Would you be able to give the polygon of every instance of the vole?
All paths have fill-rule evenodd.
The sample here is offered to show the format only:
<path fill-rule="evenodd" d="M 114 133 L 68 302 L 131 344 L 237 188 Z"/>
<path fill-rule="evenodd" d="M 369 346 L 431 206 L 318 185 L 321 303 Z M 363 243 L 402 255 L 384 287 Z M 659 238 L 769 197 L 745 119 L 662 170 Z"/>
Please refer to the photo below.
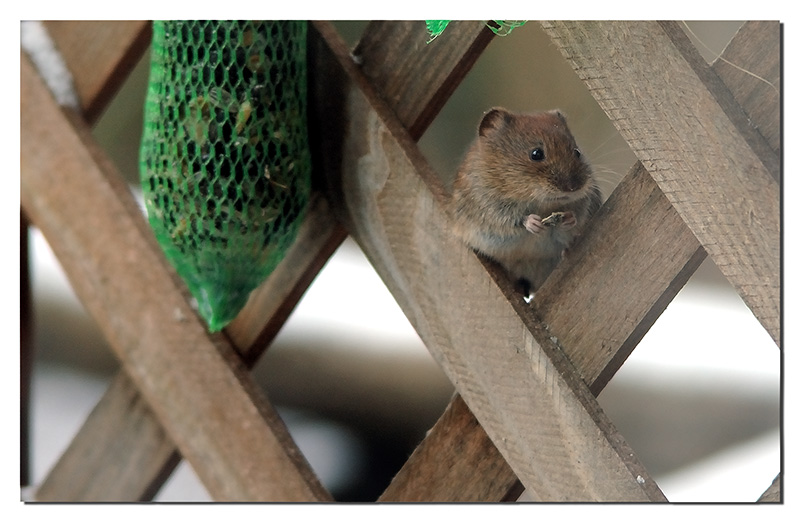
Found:
<path fill-rule="evenodd" d="M 493 108 L 484 115 L 478 127 L 478 135 L 469 148 L 457 173 L 448 210 L 456 234 L 470 247 L 496 261 L 504 267 L 520 291 L 527 296 L 538 290 L 601 203 L 601 193 L 588 163 L 578 147 L 563 114 L 557 110 L 527 114 L 512 113 L 502 108 Z"/>

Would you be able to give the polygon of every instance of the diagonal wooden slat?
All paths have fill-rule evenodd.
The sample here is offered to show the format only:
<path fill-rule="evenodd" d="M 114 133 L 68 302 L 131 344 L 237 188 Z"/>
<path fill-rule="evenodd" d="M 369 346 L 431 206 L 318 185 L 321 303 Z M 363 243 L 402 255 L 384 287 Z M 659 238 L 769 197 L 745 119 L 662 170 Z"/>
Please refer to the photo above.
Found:
<path fill-rule="evenodd" d="M 449 29 L 452 40 L 438 47 L 427 47 L 423 24 L 419 22 L 396 22 L 371 22 L 352 54 L 379 90 L 391 88 L 395 91 L 380 91 L 401 120 L 414 129 L 412 136 L 419 138 L 494 35 L 482 22 L 457 22 Z M 297 287 L 301 295 L 310 282 L 310 277 L 302 278 L 287 272 L 291 270 L 306 270 L 311 277 L 317 273 L 328 256 L 308 255 L 330 236 L 337 246 L 347 233 L 339 227 L 334 233 L 327 230 L 337 225 L 324 201 L 317 203 L 325 209 L 311 211 L 315 222 L 310 228 L 308 240 L 301 236 L 285 262 L 286 273 L 279 268 L 251 297 L 251 301 L 227 330 L 237 346 L 255 346 L 263 348 L 270 343 L 299 298 L 284 297 L 285 289 Z M 309 72 L 312 83 L 324 88 L 327 78 L 315 78 L 315 70 L 312 66 Z M 316 22 L 317 29 L 327 34 L 330 40 L 335 34 L 326 23 Z M 312 139 L 317 143 L 320 139 L 319 125 L 312 127 Z M 270 316 L 272 325 L 262 326 L 257 322 Z M 324 239 L 312 237 L 312 231 L 321 231 Z M 398 90 L 404 93 L 402 99 L 395 95 Z M 251 336 L 260 331 L 257 339 Z M 321 163 L 317 152 L 316 163 Z"/>
<path fill-rule="evenodd" d="M 90 123 L 94 123 L 113 94 L 141 56 L 149 41 L 150 25 L 145 22 L 126 21 L 117 24 L 113 31 L 107 31 L 107 23 L 88 21 L 47 21 L 45 25 L 70 70 L 80 72 L 79 76 L 73 79 L 79 99 L 83 102 L 81 106 L 84 116 Z M 22 355 L 23 366 L 21 370 L 23 388 L 21 395 L 22 428 L 27 430 L 27 394 L 25 375 L 30 372 L 30 342 L 28 333 L 31 314 L 26 317 L 27 305 L 22 303 L 23 334 Z M 23 432 L 21 436 L 23 457 L 27 454 L 28 434 Z M 28 472 L 23 470 L 22 484 L 26 485 L 28 481 Z M 27 272 L 22 272 L 23 289 L 27 282 Z M 25 228 L 23 237 L 27 237 L 27 219 L 22 217 Z M 25 258 L 22 267 L 26 271 L 28 262 Z M 27 246 L 23 242 L 21 251 L 26 252 Z"/>
<path fill-rule="evenodd" d="M 758 500 L 759 502 L 768 503 L 777 503 L 782 502 L 782 483 L 781 474 L 779 474 L 773 481 L 771 484 Z"/>
<path fill-rule="evenodd" d="M 652 202 L 663 202 L 665 198 L 655 183 L 643 176 L 638 165 L 615 190 L 578 247 L 590 260 L 577 252 L 567 257 L 536 296 L 534 305 L 594 393 L 598 394 L 653 321 L 663 310 L 705 254 L 683 222 L 675 219 L 662 204 L 652 207 Z M 516 477 L 467 408 L 457 398 L 452 401 L 447 413 L 435 425 L 382 496 L 383 501 L 499 501 L 512 496 L 517 482 Z M 724 73 L 720 76 L 764 136 L 780 136 L 778 100 L 774 98 L 772 86 L 779 83 L 780 55 L 775 23 L 747 22 L 732 40 L 721 57 L 736 65 L 718 60 L 713 66 L 738 72 L 730 80 Z M 598 248 L 615 257 L 607 264 L 620 277 L 647 284 L 631 300 L 624 294 L 608 295 L 606 291 L 595 295 L 583 289 L 573 294 L 583 281 L 605 281 L 611 270 L 602 271 L 604 255 Z M 677 246 L 669 256 L 650 257 L 652 247 L 643 247 L 651 240 L 645 235 L 658 227 L 660 237 L 670 237 L 668 244 Z M 591 315 L 596 321 L 588 326 L 601 341 L 601 350 L 593 350 L 592 337 L 572 328 L 573 318 Z M 742 69 L 758 71 L 769 83 L 752 79 L 741 94 Z M 666 288 L 652 283 L 653 274 L 665 281 L 674 278 Z M 616 285 L 609 282 L 608 289 L 628 282 L 620 281 Z M 483 469 L 484 473 L 474 473 L 473 469 Z M 661 221 L 665 214 L 672 219 Z"/>
<path fill-rule="evenodd" d="M 428 43 L 428 37 L 421 22 L 402 22 L 372 21 L 368 27 L 353 53 L 364 75 L 371 80 L 376 89 L 387 102 L 414 140 L 419 139 L 472 66 L 474 60 L 486 47 L 494 35 L 483 21 L 453 21 L 448 27 L 447 39 Z M 431 92 L 429 85 L 438 86 Z"/>
<path fill-rule="evenodd" d="M 73 81 L 79 98 L 84 119 L 91 124 L 95 123 L 107 105 L 126 79 L 128 73 L 141 58 L 149 44 L 151 33 L 151 23 L 146 21 L 121 21 L 112 23 L 100 21 L 46 21 L 45 26 L 69 70 L 73 73 Z"/>
<path fill-rule="evenodd" d="M 345 140 L 341 166 L 333 157 L 328 164 L 333 187 L 342 187 L 330 197 L 341 206 L 349 228 L 432 353 L 525 486 L 542 500 L 665 500 L 661 492 L 604 415 L 584 383 L 541 327 L 529 330 L 479 260 L 450 235 L 441 206 L 443 191 L 409 136 L 353 65 L 345 48 L 331 46 L 339 65 L 349 80 L 337 86 L 343 72 L 322 70 L 330 80 L 327 90 L 336 94 L 321 101 L 324 120 L 341 124 L 339 131 L 325 134 L 329 141 Z"/>
<path fill-rule="evenodd" d="M 567 262 L 561 263 L 545 283 L 532 302 L 533 313 L 543 321 L 571 361 L 580 369 L 584 379 L 596 395 L 603 389 L 667 306 L 705 258 L 706 253 L 641 163 L 637 163 L 604 204 L 584 238 L 571 249 Z"/>
<path fill-rule="evenodd" d="M 36 494 L 40 500 L 145 500 L 152 497 L 180 459 L 175 447 L 126 374 L 121 372 Z M 244 310 L 225 331 L 247 365 L 252 365 L 274 336 L 314 276 L 345 236 L 324 199 L 315 196 L 306 219 L 286 258 L 264 284 L 255 291 Z M 452 71 L 439 77 L 436 82 L 458 82 L 485 46 L 470 45 L 467 52 L 453 53 L 467 38 L 480 39 L 485 31 L 482 22 L 458 24 L 453 28 L 453 43 L 439 48 L 424 64 L 440 71 Z M 418 119 L 413 110 L 435 114 L 444 102 L 438 84 L 423 81 L 416 73 L 402 79 L 406 87 L 414 90 L 419 100 L 428 100 L 424 104 L 407 109 L 398 109 L 407 119 Z M 404 38 L 415 24 L 408 22 L 396 22 L 376 28 L 386 33 L 381 39 Z M 394 60 L 402 59 L 402 55 L 381 56 L 385 74 L 394 70 Z M 316 26 L 324 30 L 328 25 L 319 21 Z M 371 62 L 368 48 L 363 57 Z M 118 467 L 108 465 L 123 459 Z M 130 408 L 120 408 L 120 404 L 130 404 Z"/>
<path fill-rule="evenodd" d="M 109 388 L 40 487 L 36 494 L 39 501 L 135 501 L 152 499 L 180 461 L 180 455 L 175 445 L 126 373 L 122 371 L 113 379 Z M 296 302 L 319 268 L 341 242 L 345 235 L 329 211 L 326 201 L 317 194 L 312 199 L 310 211 L 298 234 L 297 240 L 288 253 L 286 259 L 263 287 L 256 292 L 242 313 L 227 329 L 226 333 L 246 367 L 251 368 L 265 348 L 291 310 L 286 302 Z"/>
<path fill-rule="evenodd" d="M 389 485 L 379 498 L 381 502 L 491 502 L 514 501 L 520 496 L 524 488 L 513 471 L 461 397 L 457 392 L 443 414 L 392 480 Z"/>
<path fill-rule="evenodd" d="M 757 21 L 750 21 L 744 23 L 719 58 L 714 61 L 713 68 L 747 115 L 749 122 L 764 136 L 776 155 L 781 155 L 782 130 L 781 121 L 781 73 L 782 67 L 781 34 L 782 28 L 779 22 Z M 782 482 L 780 473 L 759 501 L 765 502 L 780 501 Z"/>
<path fill-rule="evenodd" d="M 727 97 L 722 93 L 708 91 L 717 88 L 717 84 L 710 84 L 705 74 L 698 74 L 696 60 L 687 60 L 687 50 L 676 45 L 676 36 L 656 22 L 607 22 L 589 23 L 543 22 L 544 29 L 564 55 L 702 245 L 776 343 L 780 344 L 780 187 L 768 168 L 751 148 L 718 100 Z"/>
<path fill-rule="evenodd" d="M 542 322 L 595 395 L 599 394 L 649 328 L 705 257 L 702 248 L 641 165 L 637 164 L 620 184 L 601 209 L 583 238 L 545 283 L 529 307 L 513 295 L 507 295 L 523 320 L 530 329 Z M 508 495 L 498 484 L 505 484 L 513 491 L 516 479 L 499 454 L 486 447 L 487 437 L 479 425 L 470 424 L 466 418 L 457 420 L 468 427 L 455 433 L 444 419 L 436 425 L 421 446 L 420 455 L 414 455 L 384 494 L 386 500 L 467 500 L 460 491 L 468 491 L 472 500 L 500 501 Z M 455 458 L 454 440 L 459 440 L 461 445 L 483 449 L 471 459 L 462 455 L 447 473 L 460 477 L 459 488 L 452 488 L 453 480 L 445 481 L 440 462 Z M 416 476 L 428 477 L 424 487 L 406 488 L 404 483 Z M 473 474 L 470 470 L 477 465 L 496 471 L 497 476 Z M 630 281 L 640 282 L 635 297 L 626 290 Z M 470 412 L 457 409 L 464 417 L 468 417 Z"/>
<path fill-rule="evenodd" d="M 713 69 L 745 112 L 752 126 L 762 134 L 776 154 L 780 154 L 781 146 L 781 71 L 782 67 L 781 38 L 781 26 L 779 22 L 761 21 L 750 21 L 743 24 L 722 54 L 713 64 Z"/>
<path fill-rule="evenodd" d="M 681 24 L 677 22 L 662 21 L 658 24 L 688 65 L 689 65 L 710 94 L 749 147 L 762 163 L 772 177 L 780 183 L 780 160 L 773 149 L 764 137 L 752 123 L 749 117 L 729 88 L 716 72 L 715 67 L 710 67 L 692 42 Z M 777 101 L 778 97 L 767 97 L 766 101 Z M 779 56 L 778 48 L 773 48 L 773 53 Z"/>
<path fill-rule="evenodd" d="M 47 238 L 84 305 L 96 319 L 119 359 L 166 429 L 215 498 L 226 500 L 290 499 L 310 501 L 331 498 L 321 486 L 288 435 L 285 426 L 249 377 L 229 346 L 222 339 L 209 337 L 197 315 L 191 310 L 173 272 L 168 269 L 131 194 L 107 159 L 96 149 L 86 125 L 61 110 L 24 55 L 21 61 L 21 173 L 21 196 L 25 212 Z"/>

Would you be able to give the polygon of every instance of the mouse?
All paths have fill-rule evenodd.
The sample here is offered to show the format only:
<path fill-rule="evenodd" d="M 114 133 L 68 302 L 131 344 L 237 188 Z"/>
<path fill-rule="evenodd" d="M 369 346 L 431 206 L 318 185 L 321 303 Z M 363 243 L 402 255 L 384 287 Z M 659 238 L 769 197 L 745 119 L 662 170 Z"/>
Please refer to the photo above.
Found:
<path fill-rule="evenodd" d="M 477 129 L 477 136 L 470 145 L 457 171 L 447 209 L 455 235 L 474 250 L 500 264 L 523 295 L 529 299 L 552 271 L 601 205 L 602 195 L 588 161 L 579 148 L 563 113 L 559 110 L 525 113 L 516 113 L 495 106 L 484 114 Z"/>

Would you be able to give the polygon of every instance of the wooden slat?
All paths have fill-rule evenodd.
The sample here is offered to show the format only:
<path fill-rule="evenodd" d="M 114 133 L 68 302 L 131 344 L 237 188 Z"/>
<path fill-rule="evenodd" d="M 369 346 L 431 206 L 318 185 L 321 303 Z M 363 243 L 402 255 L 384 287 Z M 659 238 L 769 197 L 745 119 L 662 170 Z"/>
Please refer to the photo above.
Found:
<path fill-rule="evenodd" d="M 88 129 L 76 117 L 71 120 L 59 108 L 25 56 L 21 59 L 21 139 L 22 202 L 26 213 L 42 231 L 58 257 L 77 294 L 98 323 L 111 346 L 183 455 L 188 459 L 214 498 L 224 500 L 329 499 L 287 433 L 284 425 L 250 379 L 227 343 L 218 338 L 210 338 L 197 315 L 192 311 L 172 271 L 168 269 L 133 198 L 114 168 L 93 143 Z"/>
<path fill-rule="evenodd" d="M 337 86 L 332 79 L 327 102 L 335 115 L 337 99 L 346 116 L 342 121 L 333 116 L 328 121 L 341 121 L 345 126 L 340 134 L 328 134 L 329 139 L 345 138 L 341 171 L 335 161 L 331 166 L 332 186 L 337 187 L 340 173 L 342 189 L 338 194 L 350 229 L 412 324 L 512 468 L 532 494 L 542 500 L 664 500 L 663 495 L 597 405 L 590 392 L 542 328 L 529 331 L 477 257 L 451 236 L 440 203 L 440 189 L 413 141 L 353 65 L 345 48 L 332 46 L 338 62 L 355 85 Z M 327 76 L 333 79 L 342 76 L 333 71 Z"/>
<path fill-rule="evenodd" d="M 769 487 L 761 496 L 758 501 L 766 503 L 777 503 L 782 502 L 782 479 L 781 474 L 778 474 Z"/>
<path fill-rule="evenodd" d="M 161 486 L 162 481 L 154 481 L 152 477 L 162 477 L 166 479 L 180 460 L 180 455 L 174 443 L 159 422 L 131 379 L 122 372 L 114 380 L 66 451 L 57 462 L 36 492 L 36 500 L 58 502 L 64 501 L 115 502 L 150 500 L 158 489 L 153 487 L 153 482 Z M 93 428 L 86 434 L 86 425 Z"/>
<path fill-rule="evenodd" d="M 71 72 L 84 116 L 89 123 L 94 123 L 147 48 L 151 32 L 149 23 L 129 21 L 119 22 L 47 21 L 45 26 Z M 49 500 L 79 499 L 72 492 L 85 490 L 86 495 L 83 500 L 110 500 L 143 499 L 147 496 L 124 497 L 117 490 L 126 486 L 125 481 L 115 480 L 121 475 L 126 477 L 143 464 L 137 457 L 136 453 L 126 453 L 136 465 L 119 469 L 99 466 L 100 471 L 89 475 L 75 471 L 91 467 L 88 457 L 102 458 L 102 462 L 113 462 L 114 458 L 107 460 L 98 450 L 97 437 L 86 437 L 77 441 L 87 443 L 75 452 L 75 456 L 62 474 L 51 472 L 48 477 L 55 477 L 54 481 L 46 480 L 36 493 L 39 499 Z M 98 423 L 102 430 L 109 430 L 109 440 L 114 442 L 123 441 L 131 434 L 141 432 L 142 426 L 129 426 L 109 415 Z M 117 404 L 112 401 L 112 412 L 123 418 L 128 409 L 136 412 L 136 407 L 145 407 L 142 399 L 138 396 L 139 406 L 133 405 L 133 400 L 120 402 L 127 407 L 117 410 Z M 111 489 L 106 496 L 95 496 L 85 481 L 89 478 L 98 484 Z M 134 387 L 127 375 L 122 372 L 119 380 L 122 389 Z M 161 435 L 152 438 L 157 444 L 167 437 L 157 422 L 155 426 Z M 115 449 L 111 452 L 112 458 L 123 454 Z M 166 451 L 175 452 L 174 445 L 170 444 Z M 101 471 L 114 470 L 110 477 Z M 61 469 L 62 463 L 57 463 L 56 470 Z M 117 428 L 116 433 L 108 428 Z M 87 45 L 92 51 L 86 52 Z"/>
<path fill-rule="evenodd" d="M 125 372 L 121 371 L 112 381 L 111 385 L 36 493 L 37 499 L 47 501 L 136 501 L 152 499 L 180 461 L 178 450 Z M 345 236 L 341 228 L 330 214 L 326 201 L 315 195 L 306 219 L 298 232 L 297 240 L 289 250 L 285 259 L 266 283 L 256 290 L 242 313 L 226 328 L 226 333 L 246 367 L 251 368 L 266 348 L 314 276 Z M 126 459 L 117 467 L 109 467 L 109 462 L 117 462 L 123 456 L 137 465 L 131 467 Z M 78 475 L 75 470 L 92 470 Z"/>
<path fill-rule="evenodd" d="M 721 55 L 713 64 L 713 69 L 729 89 L 736 100 L 745 111 L 751 123 L 765 138 L 775 153 L 779 156 L 781 149 L 781 37 L 781 27 L 779 22 L 759 21 L 751 21 L 743 24 Z"/>
<path fill-rule="evenodd" d="M 224 330 L 247 365 L 251 368 L 270 344 L 314 278 L 348 234 L 332 214 L 327 200 L 316 191 L 312 197 L 306 217 L 294 242 L 277 268 L 264 283 L 252 293 L 246 305 L 236 318 Z"/>
<path fill-rule="evenodd" d="M 166 436 L 157 419 L 147 407 L 141 405 L 126 411 L 120 411 L 118 404 L 145 403 L 135 393 L 127 375 L 121 372 L 45 481 L 37 494 L 40 500 L 63 501 L 116 499 L 121 500 L 149 500 L 178 462 L 174 445 Z M 254 292 L 244 309 L 225 331 L 246 364 L 250 367 L 267 347 L 315 275 L 345 236 L 325 201 L 315 196 L 297 239 L 288 252 L 286 257 L 264 284 Z M 439 58 L 430 57 L 428 61 L 441 70 L 457 71 L 449 76 L 438 77 L 440 82 L 458 81 L 465 68 L 478 57 L 475 48 L 464 56 L 453 53 L 465 40 L 457 35 L 463 30 L 458 26 L 453 29 L 454 43 L 439 47 Z M 424 105 L 398 110 L 411 121 L 419 118 L 413 111 L 436 113 L 445 100 L 441 96 L 442 89 L 435 83 L 420 84 L 418 75 L 412 74 L 399 80 L 413 86 L 420 100 L 428 100 Z M 118 454 L 129 454 L 141 464 L 129 473 L 108 475 L 103 467 Z M 389 34 L 405 34 L 407 30 L 381 26 Z M 367 50 L 363 56 L 366 63 L 375 61 Z M 328 24 L 316 22 L 315 27 L 330 31 Z M 316 83 L 322 87 L 327 79 L 321 78 Z M 120 436 L 135 431 L 136 437 Z M 406 27 L 410 22 L 392 22 Z M 384 74 L 392 71 L 393 67 L 386 67 Z M 95 470 L 78 474 L 77 470 Z M 313 79 L 315 72 L 312 68 L 310 74 Z M 393 57 L 381 56 L 385 61 Z"/>
<path fill-rule="evenodd" d="M 637 164 L 623 180 L 598 213 L 584 236 L 537 293 L 530 308 L 513 295 L 508 295 L 524 322 L 532 328 L 541 320 L 595 395 L 599 394 L 639 341 L 706 256 L 702 248 L 641 165 Z M 421 494 L 414 500 L 469 500 L 459 492 L 485 491 L 483 495 L 471 496 L 471 500 L 500 501 L 508 495 L 498 484 L 515 485 L 515 478 L 498 453 L 485 447 L 486 434 L 479 425 L 470 424 L 465 411 L 459 422 L 467 427 L 459 431 L 457 438 L 464 447 L 481 448 L 479 453 L 458 452 L 460 457 L 446 475 L 460 476 L 459 487 L 453 489 L 454 479 L 434 473 L 441 464 L 455 458 L 454 440 L 450 440 L 453 431 L 446 419 L 440 420 L 400 473 L 384 494 L 386 500 Z M 404 483 L 416 476 L 425 476 L 426 486 L 404 492 Z M 475 474 L 470 470 L 477 464 L 495 470 L 495 476 Z M 632 280 L 638 283 L 635 295 L 629 291 Z M 435 471 L 426 475 L 428 467 Z"/>
<path fill-rule="evenodd" d="M 595 23 L 545 22 L 543 27 L 586 85 L 698 240 L 776 343 L 780 343 L 780 199 L 778 184 L 709 90 L 707 85 L 658 22 L 599 22 Z"/>
<path fill-rule="evenodd" d="M 411 129 L 411 133 L 417 140 L 427 128 L 453 91 L 491 40 L 493 33 L 481 22 L 458 22 L 448 29 L 449 42 L 435 47 L 426 46 L 426 33 L 423 22 L 382 21 L 370 23 L 352 54 L 401 120 Z M 272 340 L 305 289 L 335 248 L 346 236 L 346 231 L 337 224 L 324 200 L 314 202 L 321 207 L 311 209 L 307 235 L 301 234 L 280 268 L 251 297 L 250 302 L 226 330 L 237 347 L 261 347 L 260 351 L 248 357 L 258 357 Z M 315 78 L 316 71 L 312 66 L 309 71 L 311 83 L 325 89 L 327 78 Z M 335 33 L 330 25 L 317 21 L 316 27 L 330 36 Z M 327 243 L 329 247 L 321 249 L 328 254 L 309 256 L 309 254 Z M 260 324 L 265 316 L 271 318 L 268 325 Z M 319 141 L 318 131 L 311 139 Z"/>
<path fill-rule="evenodd" d="M 782 141 L 781 110 L 782 30 L 780 22 L 770 21 L 748 21 L 743 24 L 718 58 L 713 62 L 712 67 L 716 73 L 746 114 L 749 125 L 753 126 L 766 140 L 777 157 L 781 155 Z M 780 472 L 759 500 L 761 502 L 780 502 L 782 494 L 782 482 Z"/>
<path fill-rule="evenodd" d="M 729 122 L 747 143 L 750 149 L 762 163 L 771 176 L 779 182 L 781 177 L 780 168 L 780 159 L 763 135 L 752 123 L 750 118 L 726 84 L 702 56 L 693 43 L 684 29 L 685 25 L 677 22 L 663 21 L 658 23 L 672 43 L 675 49 L 692 69 L 713 99 L 717 102 L 718 106 L 728 118 Z M 780 51 L 779 46 L 765 52 L 775 54 L 773 59 L 779 62 Z M 778 102 L 779 97 L 771 97 L 771 101 Z"/>
<path fill-rule="evenodd" d="M 641 164 L 637 163 L 600 210 L 583 239 L 570 250 L 568 259 L 556 268 L 532 301 L 533 311 L 543 321 L 595 394 L 599 394 L 662 312 L 706 257 L 704 250 L 648 173 Z"/>
<path fill-rule="evenodd" d="M 518 498 L 523 488 L 517 477 L 463 400 L 457 393 L 441 417 L 419 445 L 380 497 L 379 502 L 496 502 Z"/>
<path fill-rule="evenodd" d="M 392 108 L 413 139 L 418 140 L 493 37 L 492 31 L 481 21 L 454 21 L 448 27 L 446 38 L 427 43 L 429 37 L 422 21 L 397 22 L 373 21 L 368 27 L 353 53 L 365 76 L 371 80 L 376 89 Z M 437 86 L 436 90 L 430 90 L 431 85 Z"/>
<path fill-rule="evenodd" d="M 595 219 L 596 226 L 587 231 L 577 251 L 567 257 L 537 295 L 534 304 L 594 393 L 598 394 L 651 323 L 663 310 L 704 254 L 686 225 L 663 207 L 664 197 L 655 183 L 643 177 L 640 164 L 620 184 Z M 438 421 L 381 497 L 385 500 L 425 501 L 501 501 L 509 493 L 497 484 L 504 484 L 513 489 L 516 477 L 497 450 L 487 445 L 488 437 L 479 424 L 471 422 L 471 412 L 451 405 L 450 412 Z M 747 22 L 727 46 L 722 58 L 729 58 L 740 67 L 766 73 L 765 59 L 775 60 L 776 53 L 751 52 L 730 54 L 731 50 L 750 47 L 749 42 L 767 40 L 774 50 L 775 26 L 759 22 Z M 580 288 L 584 281 L 594 282 L 596 290 L 603 290 L 596 282 L 609 277 L 608 271 L 629 280 L 607 285 L 611 290 L 619 285 L 628 286 L 629 281 L 646 282 L 630 300 L 628 295 L 614 294 L 612 301 L 604 290 L 595 295 L 579 289 L 582 300 L 575 299 L 570 289 Z M 591 325 L 602 348 L 594 353 L 590 337 L 570 328 L 574 318 L 589 314 L 597 320 Z M 673 255 L 652 257 L 653 249 L 647 230 L 659 229 L 658 236 L 672 239 L 666 245 L 678 245 Z M 775 112 L 764 110 L 773 117 L 755 119 L 756 126 L 767 135 L 780 135 L 780 121 Z M 747 114 L 756 114 L 747 103 L 759 103 L 752 95 L 741 99 Z M 672 283 L 665 288 L 650 281 L 654 273 L 663 281 L 673 277 Z M 602 255 L 598 248 L 614 256 L 603 273 Z M 737 93 L 738 83 L 730 83 L 722 73 L 723 79 L 733 93 Z M 481 474 L 471 471 L 477 466 L 494 471 Z M 461 448 L 482 448 L 474 453 L 461 451 Z M 771 90 L 765 83 L 759 82 L 754 87 Z M 581 307 L 573 313 L 562 313 L 577 305 Z M 776 84 L 777 79 L 771 75 L 766 78 Z M 650 273 L 641 273 L 643 267 L 650 268 Z M 460 495 L 461 490 L 469 492 L 469 497 Z M 619 321 L 630 314 L 631 321 Z"/>
<path fill-rule="evenodd" d="M 127 77 L 127 73 L 133 68 L 143 55 L 149 44 L 151 33 L 151 24 L 147 21 L 47 21 L 45 26 L 63 58 L 72 76 L 86 122 L 94 123 Z"/>

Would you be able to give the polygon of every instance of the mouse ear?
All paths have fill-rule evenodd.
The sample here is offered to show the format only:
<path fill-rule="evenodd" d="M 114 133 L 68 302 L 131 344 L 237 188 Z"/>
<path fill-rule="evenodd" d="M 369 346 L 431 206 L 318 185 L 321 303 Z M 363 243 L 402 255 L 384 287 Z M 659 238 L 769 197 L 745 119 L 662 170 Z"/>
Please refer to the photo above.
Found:
<path fill-rule="evenodd" d="M 566 124 L 566 118 L 562 111 L 558 109 L 554 109 L 554 110 L 549 111 L 549 113 L 557 117 L 565 124 Z"/>
<path fill-rule="evenodd" d="M 490 132 L 500 128 L 510 121 L 512 116 L 505 109 L 499 108 L 493 108 L 485 114 L 479 126 L 479 135 L 484 136 Z"/>

